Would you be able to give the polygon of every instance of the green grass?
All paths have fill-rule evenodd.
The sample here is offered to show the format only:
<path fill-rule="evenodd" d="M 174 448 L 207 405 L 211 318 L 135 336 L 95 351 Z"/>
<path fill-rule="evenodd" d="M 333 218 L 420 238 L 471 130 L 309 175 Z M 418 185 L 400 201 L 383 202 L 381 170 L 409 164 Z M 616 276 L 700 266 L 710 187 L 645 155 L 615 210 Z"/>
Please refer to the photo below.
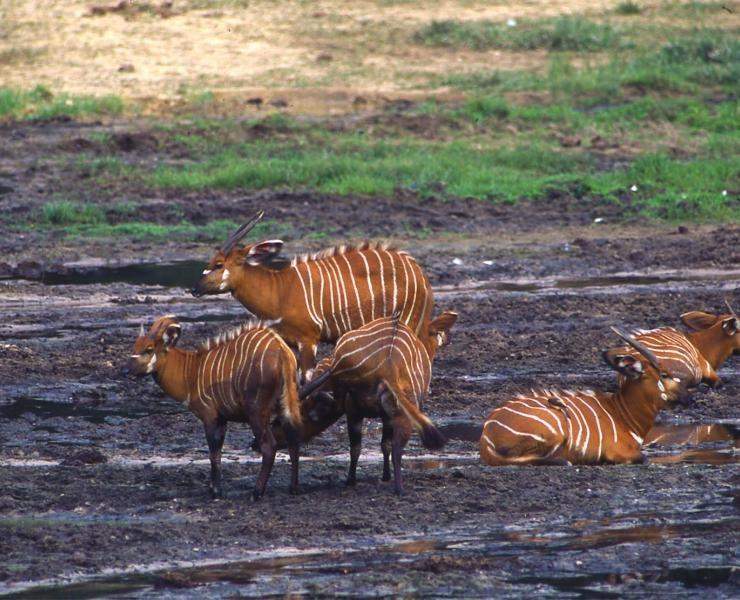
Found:
<path fill-rule="evenodd" d="M 740 219 L 740 207 L 736 201 L 731 204 L 723 193 L 729 184 L 740 182 L 740 159 L 734 157 L 727 159 L 706 159 L 690 161 L 680 161 L 661 154 L 640 156 L 628 169 L 588 178 L 587 184 L 593 193 L 609 198 L 615 198 L 627 192 L 634 184 L 638 190 L 631 194 L 635 202 L 649 214 L 662 218 L 675 219 L 715 220 L 720 221 Z"/>
<path fill-rule="evenodd" d="M 244 144 L 187 167 L 162 167 L 155 170 L 148 180 L 157 187 L 181 189 L 218 189 L 309 188 L 328 193 L 374 195 L 391 195 L 396 188 L 412 189 L 423 194 L 497 199 L 510 202 L 524 196 L 536 196 L 563 171 L 584 168 L 588 158 L 554 151 L 544 146 L 527 146 L 508 149 L 476 149 L 463 142 L 433 144 L 407 139 L 399 143 L 382 140 L 367 140 L 359 136 L 345 136 L 333 141 L 330 148 L 325 145 L 305 147 L 286 145 Z"/>
<path fill-rule="evenodd" d="M 154 187 L 185 190 L 290 188 L 345 195 L 390 196 L 400 189 L 410 190 L 428 197 L 465 197 L 512 203 L 523 198 L 545 201 L 554 191 L 615 202 L 629 196 L 634 211 L 662 218 L 707 220 L 738 219 L 740 208 L 731 193 L 724 197 L 721 191 L 737 189 L 740 184 L 740 140 L 736 133 L 738 102 L 733 100 L 711 104 L 689 97 L 667 98 L 644 97 L 618 104 L 582 110 L 567 103 L 518 106 L 496 96 L 470 99 L 454 110 L 432 101 L 419 107 L 419 111 L 429 115 L 439 114 L 474 126 L 480 131 L 453 141 L 433 141 L 402 135 L 373 137 L 368 135 L 316 131 L 281 141 L 254 141 L 238 143 L 185 165 L 161 166 L 141 176 Z M 621 137 L 631 130 L 634 141 L 652 134 L 643 132 L 645 123 L 671 122 L 682 136 L 699 136 L 699 154 L 692 159 L 672 157 L 665 153 L 647 153 L 633 159 L 629 168 L 600 172 L 596 171 L 593 155 L 586 148 L 564 149 L 548 134 L 547 123 L 554 124 L 585 137 L 616 131 Z M 492 145 L 487 131 L 499 131 L 506 122 L 530 133 L 519 133 L 507 143 Z"/>
<path fill-rule="evenodd" d="M 452 75 L 442 78 L 439 83 L 477 94 L 496 95 L 517 91 L 529 91 L 548 92 L 556 102 L 566 102 L 578 108 L 603 103 L 612 103 L 640 95 L 685 95 L 695 97 L 714 91 L 737 96 L 737 83 L 740 79 L 740 39 L 723 31 L 701 31 L 661 45 L 651 51 L 645 50 L 615 56 L 605 64 L 576 68 L 565 57 L 553 56 L 545 75 L 523 72 L 494 71 Z"/>
<path fill-rule="evenodd" d="M 47 202 L 41 209 L 40 221 L 46 224 L 56 226 L 62 226 L 83 224 L 87 225 L 98 224 L 105 222 L 105 213 L 98 205 L 83 204 L 66 201 Z"/>
<path fill-rule="evenodd" d="M 106 206 L 67 201 L 53 201 L 43 205 L 32 220 L 16 224 L 17 230 L 41 230 L 61 232 L 67 238 L 106 238 L 125 237 L 135 240 L 181 240 L 205 242 L 217 242 L 225 239 L 241 224 L 229 219 L 215 219 L 204 224 L 194 224 L 184 219 L 175 224 L 164 224 L 141 222 L 136 219 L 138 205 L 130 201 L 122 201 Z M 292 235 L 292 226 L 269 220 L 257 225 L 254 229 L 255 235 Z"/>
<path fill-rule="evenodd" d="M 44 86 L 39 85 L 29 91 L 20 90 L 14 88 L 0 87 L 0 119 L 49 119 L 63 117 L 78 118 L 88 116 L 118 115 L 122 112 L 124 107 L 123 102 L 119 97 L 110 95 L 98 97 L 86 96 L 73 96 L 65 93 L 55 94 Z"/>
<path fill-rule="evenodd" d="M 717 2 L 695 1 L 682 3 L 672 2 L 666 3 L 661 7 L 662 11 L 671 14 L 677 14 L 681 16 L 693 17 L 712 12 L 715 13 L 721 13 L 725 10 L 725 6 L 730 7 L 731 3 L 721 1 Z"/>
<path fill-rule="evenodd" d="M 452 20 L 434 21 L 424 26 L 414 34 L 414 41 L 429 46 L 457 48 L 468 48 L 474 50 L 503 49 L 523 51 L 541 49 L 553 51 L 577 51 L 584 52 L 597 51 L 620 47 L 625 43 L 620 34 L 610 25 L 593 22 L 581 17 L 564 16 L 553 19 L 530 21 L 520 21 L 515 26 L 483 20 L 479 21 L 456 21 Z"/>
<path fill-rule="evenodd" d="M 216 242 L 224 240 L 239 224 L 230 220 L 215 220 L 202 225 L 197 225 L 187 222 L 172 225 L 147 223 L 134 221 L 114 224 L 100 223 L 87 225 L 79 224 L 67 226 L 61 229 L 68 237 L 75 238 L 83 237 L 90 238 L 126 237 L 139 241 L 174 239 L 205 242 Z"/>
<path fill-rule="evenodd" d="M 639 5 L 634 2 L 628 0 L 619 3 L 615 9 L 615 13 L 619 15 L 626 16 L 630 16 L 640 14 L 642 10 Z"/>
<path fill-rule="evenodd" d="M 500 120 L 504 119 L 510 115 L 511 109 L 507 101 L 503 97 L 489 96 L 474 96 L 465 102 L 461 109 L 455 112 L 455 116 L 462 117 L 476 123 L 481 123 L 491 118 L 495 118 Z"/>

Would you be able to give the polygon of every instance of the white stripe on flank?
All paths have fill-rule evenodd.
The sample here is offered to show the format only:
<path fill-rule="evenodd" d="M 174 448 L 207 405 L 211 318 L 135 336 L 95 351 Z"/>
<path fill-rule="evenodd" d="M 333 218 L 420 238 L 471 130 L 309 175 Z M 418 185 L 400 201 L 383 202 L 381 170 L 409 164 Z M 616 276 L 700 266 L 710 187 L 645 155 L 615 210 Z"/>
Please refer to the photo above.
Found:
<path fill-rule="evenodd" d="M 292 268 L 296 271 L 299 282 L 300 281 L 304 296 L 304 299 L 309 317 L 316 325 L 320 327 L 321 323 L 312 308 L 313 301 L 312 296 L 312 286 L 310 294 L 306 287 L 306 285 L 300 272 L 299 267 L 306 263 L 294 264 Z"/>
<path fill-rule="evenodd" d="M 330 257 L 330 263 L 337 290 L 338 304 L 338 311 L 342 321 L 342 333 L 351 330 L 351 319 L 348 320 L 349 307 L 344 280 L 336 257 Z"/>
<path fill-rule="evenodd" d="M 491 422 L 496 424 L 516 435 L 520 436 L 529 437 L 534 439 L 537 441 L 542 442 L 546 441 L 543 438 L 535 434 L 530 433 L 526 432 L 521 432 L 514 429 L 495 419 L 491 419 L 485 423 L 491 423 Z"/>
<path fill-rule="evenodd" d="M 370 322 L 375 321 L 375 300 L 372 285 L 369 263 L 363 253 L 359 251 L 359 255 L 363 261 L 366 269 L 366 277 L 368 289 L 369 296 L 371 304 L 371 311 Z"/>
<path fill-rule="evenodd" d="M 555 420 L 555 424 L 560 431 L 560 435 L 566 435 L 560 422 L 560 411 L 554 409 L 550 406 L 547 406 L 541 401 L 536 398 L 528 398 L 520 394 L 517 396 L 518 400 L 510 400 L 505 404 L 519 404 L 531 410 L 544 410 L 546 414 L 554 418 Z M 557 434 L 558 432 L 553 429 L 550 425 L 547 425 L 553 433 Z M 528 402 L 534 403 L 534 407 L 532 404 L 528 404 Z"/>
<path fill-rule="evenodd" d="M 409 307 L 409 312 L 406 319 L 406 324 L 409 324 L 414 311 L 414 308 L 416 304 L 417 291 L 417 278 L 416 273 L 414 270 L 414 263 L 410 262 L 410 258 L 406 258 L 413 280 L 414 285 L 413 286 L 414 291 L 413 296 L 411 303 L 406 305 Z"/>
<path fill-rule="evenodd" d="M 316 261 L 310 264 L 313 272 L 319 284 L 318 299 L 318 309 L 320 312 L 320 317 L 322 324 L 321 334 L 324 338 L 330 335 L 329 319 L 327 318 L 328 302 L 325 304 L 325 295 L 326 283 L 323 270 L 319 261 Z"/>
<path fill-rule="evenodd" d="M 384 269 L 382 259 L 380 255 L 376 249 L 372 249 L 372 251 L 378 259 L 379 265 L 379 277 L 381 285 L 382 304 L 383 308 L 381 313 L 384 317 L 388 315 L 386 301 L 386 292 L 384 274 Z"/>
<path fill-rule="evenodd" d="M 596 458 L 600 461 L 602 454 L 602 447 L 603 435 L 600 423 L 600 420 L 596 412 L 589 402 L 576 393 L 572 393 L 572 396 L 575 400 L 576 398 L 593 414 L 596 425 L 598 436 L 598 448 Z"/>
<path fill-rule="evenodd" d="M 409 308 L 408 300 L 409 294 L 409 275 L 404 257 L 399 257 L 399 259 L 403 268 L 404 276 L 404 296 L 403 305 L 404 309 Z M 408 324 L 410 318 L 411 310 L 407 315 L 404 323 Z"/>
<path fill-rule="evenodd" d="M 610 422 L 613 433 L 613 441 L 615 445 L 618 443 L 618 439 L 616 427 L 615 422 L 610 412 L 603 406 L 595 393 L 589 390 L 581 392 L 585 395 L 593 399 L 604 413 L 607 417 Z"/>
<path fill-rule="evenodd" d="M 362 304 L 356 282 L 356 277 L 355 277 L 350 263 L 345 254 L 341 254 L 342 257 L 347 265 L 348 272 L 347 277 L 351 282 L 354 290 L 356 302 L 357 302 L 356 309 L 359 314 L 360 322 L 360 326 L 365 325 L 364 313 L 362 309 Z M 351 314 L 350 315 L 350 329 L 353 329 L 352 325 Z"/>
<path fill-rule="evenodd" d="M 484 430 L 482 435 L 481 438 L 490 448 L 493 452 L 497 454 L 494 442 L 488 438 L 486 431 Z"/>
<path fill-rule="evenodd" d="M 540 423 L 546 427 L 551 433 L 557 435 L 556 430 L 548 423 L 544 420 L 534 415 L 518 411 L 506 405 L 502 405 L 501 409 L 518 415 L 527 418 L 532 419 Z"/>
<path fill-rule="evenodd" d="M 255 336 L 256 342 L 253 350 L 252 351 L 252 358 L 250 361 L 249 368 L 247 374 L 247 383 L 251 376 L 252 371 L 254 364 L 256 361 L 255 359 L 260 346 L 264 340 L 268 340 L 270 336 L 264 331 L 262 337 Z M 261 372 L 260 377 L 261 379 Z"/>
<path fill-rule="evenodd" d="M 333 319 L 336 330 L 336 337 L 332 332 L 329 319 L 326 319 L 329 330 L 329 337 L 332 338 L 338 337 L 342 333 L 342 329 L 337 319 L 337 307 L 335 304 L 334 297 L 335 287 L 330 268 L 327 260 L 316 261 L 317 268 L 321 269 L 322 277 L 325 277 L 327 284 L 327 290 L 329 297 L 330 311 L 329 316 Z"/>
<path fill-rule="evenodd" d="M 558 428 L 560 435 L 565 436 L 565 432 L 562 426 L 561 419 L 566 419 L 565 415 L 563 414 L 561 410 L 557 410 L 550 406 L 545 404 L 544 402 L 537 397 L 527 397 L 520 394 L 516 397 L 521 399 L 519 400 L 511 401 L 514 403 L 520 403 L 534 409 L 544 410 L 555 418 L 555 422 Z M 531 406 L 522 401 L 530 401 L 537 405 L 535 406 Z"/>
<path fill-rule="evenodd" d="M 390 252 L 386 251 L 387 256 L 388 255 L 392 270 L 393 292 L 392 301 L 392 305 L 391 314 L 395 313 L 397 307 L 398 295 L 397 276 L 396 269 L 395 258 Z"/>

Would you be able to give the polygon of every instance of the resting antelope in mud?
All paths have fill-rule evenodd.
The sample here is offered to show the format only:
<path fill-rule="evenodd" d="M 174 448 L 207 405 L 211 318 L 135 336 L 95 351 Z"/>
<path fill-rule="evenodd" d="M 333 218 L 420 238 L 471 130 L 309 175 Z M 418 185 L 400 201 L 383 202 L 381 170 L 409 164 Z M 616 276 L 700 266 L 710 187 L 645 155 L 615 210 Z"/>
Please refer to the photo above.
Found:
<path fill-rule="evenodd" d="M 378 318 L 398 313 L 402 321 L 418 335 L 423 335 L 433 307 L 432 290 L 427 278 L 417 262 L 408 254 L 380 244 L 366 243 L 358 247 L 340 246 L 317 253 L 294 258 L 287 267 L 277 268 L 275 261 L 283 246 L 282 240 L 270 240 L 239 246 L 240 242 L 263 216 L 262 211 L 235 231 L 212 258 L 192 292 L 196 296 L 230 293 L 249 311 L 259 318 L 273 320 L 275 329 L 291 345 L 298 349 L 301 374 L 305 379 L 316 362 L 317 345 L 321 341 L 333 343 L 343 334 Z"/>
<path fill-rule="evenodd" d="M 146 334 L 142 325 L 127 371 L 140 376 L 150 374 L 168 395 L 181 402 L 203 422 L 210 455 L 211 470 L 210 489 L 215 498 L 221 496 L 221 452 L 228 422 L 248 422 L 263 458 L 253 495 L 256 500 L 263 495 L 274 461 L 277 448 L 270 422 L 277 416 L 285 431 L 291 460 L 291 492 L 297 491 L 298 482 L 298 441 L 301 424 L 300 405 L 297 388 L 296 360 L 294 354 L 274 331 L 258 322 L 252 322 L 208 342 L 198 350 L 183 350 L 175 347 L 180 336 L 182 326 L 172 317 L 166 316 L 156 320 Z"/>
<path fill-rule="evenodd" d="M 479 445 L 482 460 L 490 465 L 637 463 L 644 462 L 642 451 L 643 439 L 652 427 L 657 414 L 667 403 L 684 399 L 687 394 L 687 380 L 667 368 L 647 347 L 628 335 L 614 329 L 619 336 L 640 354 L 639 358 L 623 348 L 608 349 L 603 355 L 606 362 L 622 376 L 619 389 L 616 393 L 595 392 L 591 390 L 542 390 L 520 395 L 492 411 L 485 423 Z"/>
<path fill-rule="evenodd" d="M 698 311 L 693 311 L 682 314 L 680 318 L 683 324 L 691 330 L 687 335 L 688 338 L 713 369 L 718 370 L 730 356 L 740 354 L 740 319 L 728 301 L 724 300 L 729 312 L 724 314 L 714 314 Z"/>
<path fill-rule="evenodd" d="M 681 315 L 681 321 L 692 331 L 685 333 L 671 327 L 665 327 L 649 330 L 638 330 L 633 333 L 634 337 L 651 351 L 666 366 L 675 371 L 683 371 L 689 378 L 689 385 L 695 386 L 701 383 L 714 387 L 719 385 L 720 379 L 716 371 L 731 355 L 740 353 L 740 326 L 738 318 L 730 304 L 726 301 L 730 313 L 717 315 L 699 311 L 688 312 Z"/>
<path fill-rule="evenodd" d="M 426 337 L 420 339 L 412 329 L 394 317 L 380 318 L 343 335 L 338 341 L 333 354 L 320 362 L 312 380 L 301 391 L 301 396 L 309 396 L 330 382 L 335 404 L 312 402 L 313 409 L 322 410 L 317 419 L 311 418 L 312 433 L 318 433 L 336 420 L 343 409 L 347 416 L 347 425 L 350 444 L 350 464 L 346 485 L 355 485 L 357 465 L 361 450 L 363 419 L 367 417 L 381 417 L 383 425 L 381 446 L 384 460 L 382 480 L 390 480 L 390 454 L 392 456 L 396 494 L 402 494 L 401 454 L 413 430 L 418 431 L 425 448 L 440 449 L 447 441 L 422 410 L 422 404 L 428 394 L 431 377 L 431 365 L 437 349 L 448 342 L 449 332 L 458 317 L 456 313 L 447 311 L 429 323 Z"/>

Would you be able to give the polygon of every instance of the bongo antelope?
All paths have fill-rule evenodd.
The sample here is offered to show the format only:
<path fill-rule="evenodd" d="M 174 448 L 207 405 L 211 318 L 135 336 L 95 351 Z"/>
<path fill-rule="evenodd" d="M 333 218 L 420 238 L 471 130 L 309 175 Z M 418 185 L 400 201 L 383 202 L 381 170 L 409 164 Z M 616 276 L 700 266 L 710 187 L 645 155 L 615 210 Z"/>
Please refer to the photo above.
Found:
<path fill-rule="evenodd" d="M 661 362 L 665 369 L 669 369 L 675 374 L 682 374 L 686 379 L 688 386 L 695 387 L 702 383 L 714 387 L 720 384 L 720 379 L 712 365 L 706 359 L 687 335 L 671 326 L 648 330 L 636 330 L 632 332 L 633 337 L 650 350 Z M 625 351 L 639 358 L 639 353 L 625 346 Z M 620 373 L 619 378 L 623 377 Z"/>
<path fill-rule="evenodd" d="M 317 253 L 294 258 L 289 265 L 278 268 L 276 259 L 283 245 L 282 240 L 269 240 L 243 246 L 238 244 L 264 215 L 262 211 L 235 231 L 213 257 L 192 291 L 193 295 L 230 293 L 253 314 L 260 318 L 275 320 L 274 327 L 287 342 L 298 349 L 301 372 L 304 378 L 315 365 L 317 345 L 320 341 L 334 342 L 343 334 L 376 319 L 399 312 L 401 321 L 421 336 L 428 323 L 433 305 L 432 289 L 422 269 L 410 255 L 381 244 L 366 243 L 358 247 L 340 246 Z"/>
<path fill-rule="evenodd" d="M 728 301 L 724 300 L 729 312 L 725 314 L 714 314 L 698 311 L 693 311 L 682 314 L 680 318 L 683 324 L 691 330 L 687 335 L 688 338 L 714 370 L 719 369 L 730 356 L 740 354 L 740 319 Z"/>
<path fill-rule="evenodd" d="M 740 327 L 738 318 L 727 300 L 728 314 L 716 315 L 699 311 L 691 311 L 680 316 L 681 320 L 691 331 L 685 334 L 671 327 L 667 327 L 650 330 L 638 330 L 633 333 L 634 337 L 652 351 L 664 366 L 678 372 L 684 372 L 689 377 L 689 385 L 693 386 L 703 383 L 715 388 L 719 385 L 720 379 L 716 371 L 727 359 L 730 355 L 740 353 Z"/>
<path fill-rule="evenodd" d="M 457 313 L 447 311 L 429 323 L 427 335 L 421 340 L 412 329 L 395 317 L 382 317 L 346 334 L 339 339 L 332 355 L 319 363 L 312 381 L 301 390 L 301 395 L 309 396 L 330 381 L 335 401 L 346 410 L 350 449 L 350 462 L 347 485 L 356 484 L 356 470 L 361 448 L 363 418 L 368 417 L 381 417 L 383 424 L 381 447 L 384 456 L 383 481 L 390 480 L 390 455 L 392 455 L 396 493 L 402 494 L 401 454 L 413 430 L 418 431 L 425 448 L 438 449 L 446 443 L 445 438 L 422 411 L 422 402 L 428 395 L 431 376 L 431 363 L 438 348 L 448 342 L 449 331 L 457 319 Z"/>
<path fill-rule="evenodd" d="M 636 463 L 644 461 L 641 449 L 645 436 L 651 428 L 657 414 L 668 402 L 685 398 L 687 382 L 665 370 L 662 363 L 647 347 L 630 336 L 615 330 L 619 336 L 640 354 L 639 358 L 621 348 L 610 349 L 603 354 L 606 362 L 624 377 L 617 393 L 595 392 L 591 390 L 536 390 L 518 396 L 492 411 L 485 423 L 479 445 L 482 460 L 490 465 Z"/>
<path fill-rule="evenodd" d="M 285 429 L 292 466 L 291 477 L 291 492 L 297 491 L 298 481 L 298 440 L 301 420 L 296 378 L 296 360 L 294 354 L 276 332 L 258 322 L 251 322 L 208 342 L 198 350 L 183 350 L 175 347 L 181 332 L 181 327 L 174 317 L 166 316 L 156 320 L 146 334 L 142 325 L 127 371 L 139 376 L 150 374 L 168 395 L 179 401 L 203 422 L 210 453 L 211 470 L 210 489 L 215 498 L 221 496 L 221 452 L 228 422 L 246 422 L 250 425 L 262 455 L 262 464 L 253 495 L 256 500 L 263 495 L 274 461 L 277 448 L 270 423 L 276 415 Z"/>

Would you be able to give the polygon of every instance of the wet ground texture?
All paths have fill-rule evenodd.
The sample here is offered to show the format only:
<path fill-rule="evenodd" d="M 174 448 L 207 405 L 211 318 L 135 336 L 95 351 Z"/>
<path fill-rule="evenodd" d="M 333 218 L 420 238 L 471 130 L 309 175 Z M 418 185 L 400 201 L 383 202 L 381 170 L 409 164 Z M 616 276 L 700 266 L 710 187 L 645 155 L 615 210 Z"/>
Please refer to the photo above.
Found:
<path fill-rule="evenodd" d="M 276 464 L 265 499 L 253 504 L 249 493 L 259 465 L 247 428 L 231 425 L 226 442 L 223 500 L 211 501 L 207 492 L 207 451 L 200 423 L 147 379 L 127 380 L 118 373 L 142 322 L 173 312 L 184 324 L 182 345 L 192 345 L 248 316 L 230 297 L 195 299 L 186 293 L 212 249 L 207 244 L 120 244 L 113 264 L 97 242 L 2 239 L 8 264 L 0 288 L 0 592 L 47 597 L 161 594 L 188 597 L 254 596 L 300 594 L 500 596 L 528 594 L 586 596 L 703 594 L 723 598 L 737 595 L 736 557 L 738 521 L 737 461 L 740 385 L 737 358 L 719 370 L 725 387 L 695 396 L 693 404 L 662 413 L 648 449 L 649 463 L 638 466 L 488 468 L 477 462 L 478 428 L 489 411 L 515 393 L 535 385 L 613 389 L 615 377 L 600 360 L 600 351 L 615 342 L 608 326 L 645 327 L 677 324 L 679 313 L 695 309 L 718 311 L 727 295 L 740 305 L 740 229 L 735 225 L 650 225 L 612 205 L 592 205 L 568 196 L 518 208 L 463 200 L 442 202 L 401 195 L 379 201 L 282 192 L 164 197 L 146 189 L 133 192 L 152 204 L 151 219 L 164 219 L 170 207 L 232 212 L 236 220 L 259 208 L 294 227 L 288 253 L 321 246 L 301 237 L 318 223 L 330 223 L 328 241 L 343 241 L 342 233 L 389 237 L 414 254 L 427 271 L 436 290 L 436 312 L 450 308 L 461 313 L 450 343 L 438 356 L 427 411 L 451 439 L 442 452 L 430 455 L 413 439 L 404 463 L 407 494 L 399 499 L 380 478 L 379 424 L 368 422 L 356 489 L 344 488 L 348 444 L 342 420 L 307 447 L 301 470 L 302 494 L 289 496 L 286 457 Z M 0 197 L 0 207 L 6 214 L 43 198 L 37 174 L 23 171 Z M 26 138 L 85 136 L 59 129 L 27 130 Z M 54 260 L 44 257 L 44 243 L 55 249 Z"/>

